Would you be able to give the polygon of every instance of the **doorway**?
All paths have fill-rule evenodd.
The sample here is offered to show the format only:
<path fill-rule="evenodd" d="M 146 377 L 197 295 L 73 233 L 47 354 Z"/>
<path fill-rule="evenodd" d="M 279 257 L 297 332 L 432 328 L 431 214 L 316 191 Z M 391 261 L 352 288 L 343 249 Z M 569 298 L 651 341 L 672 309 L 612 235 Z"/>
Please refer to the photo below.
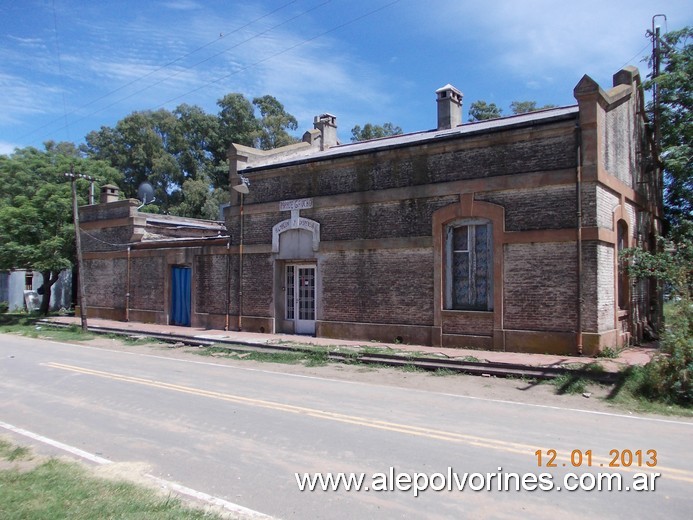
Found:
<path fill-rule="evenodd" d="M 286 311 L 286 319 L 294 322 L 294 331 L 298 334 L 315 334 L 316 322 L 316 301 L 315 296 L 316 266 L 303 264 L 290 264 L 286 266 L 285 276 L 286 286 L 286 303 L 285 307 Z"/>
<path fill-rule="evenodd" d="M 171 278 L 171 306 L 170 325 L 191 326 L 191 276 L 192 268 L 183 266 L 173 266 Z"/>

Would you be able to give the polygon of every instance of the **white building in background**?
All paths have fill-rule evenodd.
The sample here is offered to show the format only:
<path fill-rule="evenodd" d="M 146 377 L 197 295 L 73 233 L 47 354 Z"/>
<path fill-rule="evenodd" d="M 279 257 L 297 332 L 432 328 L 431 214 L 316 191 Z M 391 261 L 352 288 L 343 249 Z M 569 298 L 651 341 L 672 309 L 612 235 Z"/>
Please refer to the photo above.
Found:
<path fill-rule="evenodd" d="M 0 271 L 0 302 L 7 302 L 10 312 L 26 310 L 38 310 L 41 302 L 41 297 L 38 292 L 39 288 L 43 285 L 43 277 L 40 272 L 27 270 Z M 63 270 L 60 275 L 59 280 L 51 287 L 50 311 L 57 311 L 62 308 L 69 309 L 72 304 L 72 272 L 68 270 Z"/>

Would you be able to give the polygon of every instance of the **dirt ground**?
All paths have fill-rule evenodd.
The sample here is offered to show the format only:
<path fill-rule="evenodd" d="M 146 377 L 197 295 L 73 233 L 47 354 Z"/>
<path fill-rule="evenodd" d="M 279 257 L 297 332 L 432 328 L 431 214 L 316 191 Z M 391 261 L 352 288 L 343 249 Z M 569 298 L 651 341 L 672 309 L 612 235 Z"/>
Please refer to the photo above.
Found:
<path fill-rule="evenodd" d="M 199 356 L 200 348 L 157 343 L 141 345 L 125 344 L 117 339 L 107 338 L 97 338 L 80 344 L 100 348 L 203 362 L 207 362 L 270 371 L 349 381 L 377 385 L 392 386 L 457 395 L 478 399 L 518 402 L 535 405 L 577 409 L 629 415 L 642 414 L 605 400 L 612 391 L 613 387 L 590 383 L 584 394 L 558 394 L 556 384 L 528 380 L 456 374 L 450 375 L 439 375 L 429 372 L 410 372 L 399 369 L 333 363 L 323 366 L 305 366 L 301 364 L 274 363 L 214 356 Z"/>

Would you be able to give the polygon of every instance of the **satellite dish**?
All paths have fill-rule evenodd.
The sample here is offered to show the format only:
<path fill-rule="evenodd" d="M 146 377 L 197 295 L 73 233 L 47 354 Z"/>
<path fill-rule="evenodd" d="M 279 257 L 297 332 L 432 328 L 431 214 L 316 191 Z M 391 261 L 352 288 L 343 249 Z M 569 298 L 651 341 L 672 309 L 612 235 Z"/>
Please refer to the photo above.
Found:
<path fill-rule="evenodd" d="M 151 203 L 155 200 L 154 194 L 154 190 L 152 186 L 149 182 L 145 181 L 139 185 L 137 193 L 138 198 L 142 203 L 144 205 Z"/>

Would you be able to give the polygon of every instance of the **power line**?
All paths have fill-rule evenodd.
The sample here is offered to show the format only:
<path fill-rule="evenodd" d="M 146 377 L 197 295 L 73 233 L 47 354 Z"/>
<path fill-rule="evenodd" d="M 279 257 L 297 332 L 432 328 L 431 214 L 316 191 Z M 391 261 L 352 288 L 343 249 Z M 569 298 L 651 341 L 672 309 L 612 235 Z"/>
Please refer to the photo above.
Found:
<path fill-rule="evenodd" d="M 191 70 L 199 65 L 208 61 L 270 32 L 277 28 L 295 20 L 331 2 L 331 0 L 327 0 L 322 3 L 298 14 L 286 20 L 248 38 L 216 54 L 183 69 L 184 70 Z M 173 78 L 179 75 L 183 71 L 179 71 L 169 75 L 126 96 L 118 99 L 109 104 L 102 107 L 74 121 L 78 122 L 120 103 Z M 190 91 L 196 92 L 200 88 Z M 180 96 L 179 97 L 187 96 L 187 93 Z M 160 105 L 158 108 L 164 105 Z"/>
<path fill-rule="evenodd" d="M 157 106 L 156 108 L 160 108 L 170 103 L 188 95 L 203 89 L 213 84 L 245 71 L 272 59 L 313 41 L 326 35 L 336 31 L 385 9 L 401 1 L 402 0 L 394 0 L 386 4 L 372 10 L 364 14 L 336 26 L 312 37 L 304 40 L 289 47 L 239 69 L 207 83 L 201 86 L 187 92 L 179 96 L 172 98 Z"/>
<path fill-rule="evenodd" d="M 301 41 L 282 50 L 214 80 L 209 81 L 200 86 L 168 100 L 156 106 L 155 108 L 161 108 L 172 102 L 199 91 L 221 81 L 250 69 L 260 64 L 282 55 L 304 45 L 359 21 L 388 8 L 402 1 L 400 0 L 394 0 L 335 26 L 312 37 Z M 214 56 L 215 57 L 227 51 L 239 46 L 263 35 L 304 15 L 317 9 L 330 2 L 331 0 L 326 1 L 286 20 L 241 42 Z M 181 73 L 177 72 L 159 81 L 114 102 L 73 121 L 75 123 L 83 120 L 133 96 L 161 83 Z M 188 68 L 189 69 L 209 60 L 205 59 Z M 58 132 L 61 128 L 56 129 Z"/>
<path fill-rule="evenodd" d="M 38 127 L 24 134 L 19 136 L 19 140 L 25 138 L 65 118 L 65 125 L 54 130 L 55 133 L 69 126 L 67 116 L 71 115 L 136 83 L 151 76 L 184 59 L 206 48 L 215 43 L 252 25 L 298 1 L 299 0 L 292 0 L 277 8 L 254 19 L 226 34 L 222 34 L 218 37 L 183 55 L 178 57 L 159 67 L 128 82 L 115 89 L 110 91 L 67 113 L 64 92 L 63 88 L 63 101 L 65 114 Z M 96 111 L 92 112 L 81 118 L 73 121 L 75 123 L 80 121 L 103 110 L 124 99 L 127 99 L 132 96 L 128 96 Z M 55 11 L 55 1 L 53 0 L 53 8 L 54 20 L 57 42 L 57 21 Z M 58 61 L 59 73 L 62 83 L 62 71 L 59 56 L 58 54 Z M 142 92 L 142 90 L 135 92 L 137 93 Z"/>
<path fill-rule="evenodd" d="M 644 45 L 642 49 L 641 49 L 632 57 L 623 64 L 619 69 L 619 70 L 628 65 L 636 58 L 643 55 L 641 54 L 652 45 L 648 41 L 648 43 Z"/>
<path fill-rule="evenodd" d="M 55 4 L 55 0 L 52 1 L 53 12 L 53 16 L 57 62 L 58 66 L 58 72 L 61 89 L 61 94 L 63 105 L 63 117 L 65 121 L 64 127 L 66 131 L 69 140 L 69 126 L 66 100 L 65 95 L 65 91 L 64 80 L 61 61 L 59 36 L 58 33 L 57 18 Z"/>

